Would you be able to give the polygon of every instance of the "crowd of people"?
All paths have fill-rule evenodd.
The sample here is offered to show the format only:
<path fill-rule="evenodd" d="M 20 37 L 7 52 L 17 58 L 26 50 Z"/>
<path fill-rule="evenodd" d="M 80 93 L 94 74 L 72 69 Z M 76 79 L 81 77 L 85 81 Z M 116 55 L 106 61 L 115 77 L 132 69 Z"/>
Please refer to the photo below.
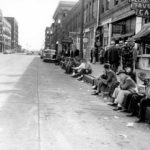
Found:
<path fill-rule="evenodd" d="M 145 120 L 146 109 L 150 104 L 150 93 L 149 82 L 145 82 L 147 78 L 143 78 L 144 84 L 142 85 L 138 85 L 137 82 L 137 77 L 135 71 L 136 54 L 136 50 L 134 48 L 134 42 L 132 38 L 129 38 L 124 44 L 121 40 L 118 45 L 117 43 L 116 45 L 114 41 L 112 41 L 110 46 L 106 51 L 101 53 L 101 60 L 104 64 L 104 68 L 103 72 L 99 77 L 95 78 L 92 87 L 93 90 L 91 94 L 94 95 L 103 95 L 107 94 L 107 97 L 108 95 L 110 101 L 109 105 L 115 107 L 113 110 L 115 111 L 119 111 L 129 113 L 127 116 L 131 117 L 136 116 L 140 118 L 136 121 L 139 122 L 144 122 Z M 61 66 L 65 71 L 65 73 L 69 74 L 73 77 L 79 79 L 77 80 L 82 80 L 85 74 L 91 74 L 92 72 L 92 68 L 90 62 L 84 59 L 81 59 L 78 54 L 77 56 L 73 57 L 69 57 L 61 56 L 56 64 Z M 95 58 L 92 58 L 92 63 L 95 63 Z M 121 66 L 121 70 L 117 71 L 119 66 Z"/>
<path fill-rule="evenodd" d="M 62 69 L 64 69 L 66 74 L 72 74 L 71 76 L 78 79 L 78 80 L 82 80 L 83 79 L 83 75 L 86 74 L 91 74 L 92 72 L 92 68 L 90 62 L 89 62 L 85 59 L 81 59 L 79 55 L 78 55 L 74 57 L 70 57 L 62 56 L 60 57 L 58 63 L 57 61 L 57 65 L 60 65 Z"/>
<path fill-rule="evenodd" d="M 144 85 L 138 85 L 136 81 L 136 74 L 133 72 L 131 67 L 127 66 L 124 70 L 120 70 L 120 71 L 116 73 L 111 69 L 111 65 L 109 64 L 104 64 L 104 74 L 100 75 L 100 77 L 99 77 L 94 80 L 94 84 L 91 88 L 95 91 L 91 94 L 94 95 L 104 94 L 106 92 L 107 92 L 110 98 L 110 102 L 112 102 L 107 105 L 117 107 L 112 110 L 117 111 L 119 111 L 129 113 L 127 116 L 130 117 L 136 116 L 140 118 L 136 121 L 139 123 L 140 122 L 145 122 L 146 108 L 149 107 L 150 107 L 150 87 L 149 82 L 144 83 Z M 147 80 L 146 77 L 145 80 Z M 117 77 L 118 75 L 118 79 Z"/>
<path fill-rule="evenodd" d="M 122 41 L 119 41 L 119 44 L 116 44 L 115 41 L 111 41 L 110 46 L 105 48 L 107 49 L 105 51 L 102 47 L 99 53 L 99 59 L 101 64 L 106 63 L 112 64 L 111 65 L 111 67 L 114 72 L 116 72 L 118 71 L 118 67 L 121 66 L 121 68 L 125 69 L 128 65 L 129 66 L 134 70 L 135 70 L 135 68 L 137 57 L 137 50 L 133 47 L 135 47 L 135 43 L 133 38 L 129 38 L 126 42 Z M 91 63 L 95 63 L 95 50 L 92 49 L 91 52 Z"/>

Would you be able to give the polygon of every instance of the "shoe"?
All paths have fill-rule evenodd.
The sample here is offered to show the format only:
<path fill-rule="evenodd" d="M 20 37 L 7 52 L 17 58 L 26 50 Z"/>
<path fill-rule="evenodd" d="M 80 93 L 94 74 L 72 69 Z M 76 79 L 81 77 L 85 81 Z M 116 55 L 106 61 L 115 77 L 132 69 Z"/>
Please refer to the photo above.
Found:
<path fill-rule="evenodd" d="M 127 115 L 127 117 L 134 117 L 136 115 L 132 114 L 128 114 L 130 115 Z"/>
<path fill-rule="evenodd" d="M 95 85 L 91 87 L 93 88 L 91 89 L 96 90 L 97 87 Z"/>
<path fill-rule="evenodd" d="M 137 123 L 144 123 L 145 121 L 141 119 L 140 119 L 135 122 Z"/>
<path fill-rule="evenodd" d="M 95 90 L 92 94 L 91 92 L 91 95 L 96 95 L 100 94 L 96 91 Z"/>
<path fill-rule="evenodd" d="M 128 113 L 129 111 L 125 109 L 123 110 L 119 111 L 122 112 Z"/>
<path fill-rule="evenodd" d="M 117 104 L 113 103 L 107 105 L 111 106 L 117 106 Z"/>
<path fill-rule="evenodd" d="M 119 108 L 112 109 L 115 111 L 122 110 L 122 107 L 117 107 Z"/>
<path fill-rule="evenodd" d="M 81 81 L 82 79 L 82 77 L 78 77 L 77 80 Z"/>

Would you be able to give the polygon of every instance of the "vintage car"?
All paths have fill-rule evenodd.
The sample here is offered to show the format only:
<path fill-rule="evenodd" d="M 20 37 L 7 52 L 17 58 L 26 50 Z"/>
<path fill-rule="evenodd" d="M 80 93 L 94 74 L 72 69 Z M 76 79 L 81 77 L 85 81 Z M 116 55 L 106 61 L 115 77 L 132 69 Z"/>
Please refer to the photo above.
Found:
<path fill-rule="evenodd" d="M 12 50 L 6 50 L 2 53 L 5 54 L 12 54 Z"/>
<path fill-rule="evenodd" d="M 56 60 L 56 50 L 52 49 L 45 49 L 43 52 L 42 56 L 43 58 L 44 63 L 46 61 L 55 62 Z"/>

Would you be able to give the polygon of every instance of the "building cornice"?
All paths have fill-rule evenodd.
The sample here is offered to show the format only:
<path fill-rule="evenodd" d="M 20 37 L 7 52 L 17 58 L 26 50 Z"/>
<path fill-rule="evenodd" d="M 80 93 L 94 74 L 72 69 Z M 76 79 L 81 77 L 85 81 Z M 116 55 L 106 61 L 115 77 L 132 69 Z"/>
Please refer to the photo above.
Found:
<path fill-rule="evenodd" d="M 114 14 L 114 13 L 122 10 L 123 9 L 129 8 L 130 7 L 130 3 L 128 1 L 124 1 L 126 2 L 123 2 L 119 4 L 115 7 L 114 8 L 107 11 L 100 15 L 100 20 L 104 20 L 106 18 L 112 18 L 112 14 Z"/>

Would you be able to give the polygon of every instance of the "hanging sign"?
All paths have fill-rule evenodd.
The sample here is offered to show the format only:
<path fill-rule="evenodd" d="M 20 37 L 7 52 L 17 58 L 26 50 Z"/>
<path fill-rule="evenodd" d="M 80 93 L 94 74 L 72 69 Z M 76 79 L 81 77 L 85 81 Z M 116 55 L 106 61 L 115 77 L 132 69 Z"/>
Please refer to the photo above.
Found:
<path fill-rule="evenodd" d="M 136 15 L 140 17 L 146 17 L 144 18 L 150 17 L 150 0 L 129 0 L 129 1 L 131 4 L 131 9 L 132 9 L 136 11 Z"/>

